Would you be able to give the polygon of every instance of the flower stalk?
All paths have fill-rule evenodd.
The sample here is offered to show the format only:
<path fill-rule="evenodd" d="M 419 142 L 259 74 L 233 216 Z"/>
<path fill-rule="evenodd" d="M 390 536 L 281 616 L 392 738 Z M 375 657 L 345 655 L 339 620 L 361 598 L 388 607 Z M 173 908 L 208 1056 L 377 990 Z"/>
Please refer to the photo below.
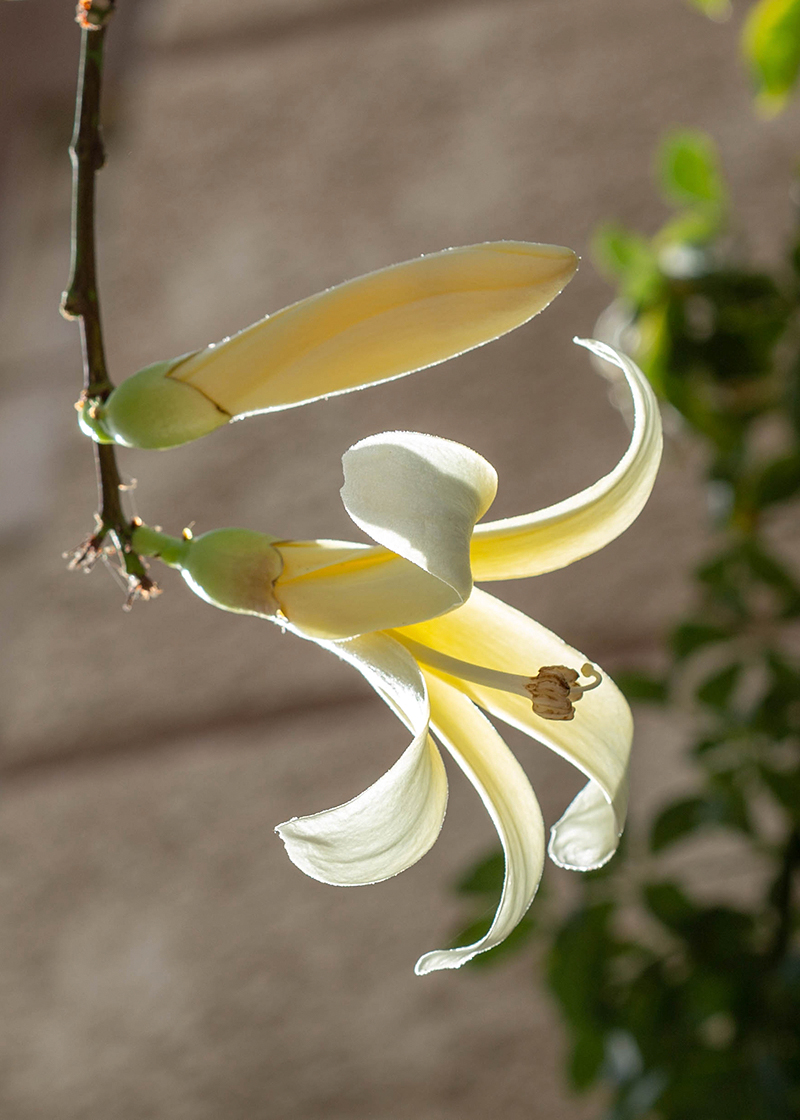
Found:
<path fill-rule="evenodd" d="M 95 176 L 106 162 L 100 120 L 105 31 L 114 9 L 114 0 L 84 0 L 78 5 L 77 20 L 81 26 L 81 49 L 74 129 L 70 149 L 73 170 L 71 264 L 68 286 L 62 297 L 61 311 L 65 318 L 79 320 L 83 355 L 84 382 L 79 406 L 91 414 L 110 394 L 114 386 L 109 377 L 104 349 L 98 288 L 95 243 Z M 89 570 L 109 549 L 120 556 L 128 589 L 127 608 L 138 598 L 148 599 L 158 591 L 132 544 L 132 526 L 123 509 L 121 498 L 122 485 L 113 444 L 96 442 L 94 446 L 99 506 L 95 531 L 71 555 L 69 568 Z"/>

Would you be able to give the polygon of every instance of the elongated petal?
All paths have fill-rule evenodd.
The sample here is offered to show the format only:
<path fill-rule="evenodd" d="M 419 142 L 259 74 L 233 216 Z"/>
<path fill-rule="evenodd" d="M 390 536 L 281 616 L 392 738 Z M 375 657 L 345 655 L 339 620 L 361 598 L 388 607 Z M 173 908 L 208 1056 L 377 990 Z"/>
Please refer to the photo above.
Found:
<path fill-rule="evenodd" d="M 424 974 L 438 969 L 457 968 L 478 954 L 496 946 L 512 932 L 530 906 L 539 884 L 544 862 L 544 828 L 537 799 L 523 770 L 499 735 L 467 697 L 434 676 L 426 674 L 431 704 L 432 724 L 435 732 L 478 792 L 498 832 L 505 853 L 506 867 L 502 896 L 491 927 L 485 936 L 473 944 L 454 949 L 429 952 L 418 960 L 415 971 Z"/>
<path fill-rule="evenodd" d="M 358 669 L 414 734 L 411 744 L 387 773 L 360 795 L 338 807 L 309 816 L 293 819 L 276 827 L 291 860 L 310 877 L 334 885 L 362 885 L 390 878 L 415 863 L 433 844 L 441 828 L 447 803 L 447 782 L 442 760 L 428 733 L 429 706 L 424 681 L 414 661 L 399 644 L 387 635 L 375 634 L 345 642 L 321 644 Z"/>
<path fill-rule="evenodd" d="M 370 546 L 327 541 L 289 542 L 278 541 L 273 544 L 283 559 L 283 569 L 273 588 L 273 594 L 283 614 L 307 638 L 334 640 L 408 624 L 446 612 L 461 602 L 461 595 L 448 584 L 401 557 L 380 546 Z"/>
<path fill-rule="evenodd" d="M 586 842 L 586 852 L 593 852 L 591 867 L 605 861 L 612 854 L 624 822 L 627 793 L 626 774 L 632 740 L 632 718 L 625 699 L 607 675 L 599 687 L 585 694 L 576 705 L 574 720 L 561 722 L 537 717 L 524 697 L 448 677 L 444 677 L 490 713 L 532 736 L 573 763 L 601 790 L 605 804 L 594 814 L 585 815 L 586 803 L 576 799 L 557 827 L 565 829 L 579 815 L 593 834 Z M 543 665 L 563 665 L 580 669 L 587 658 L 538 623 L 477 588 L 464 606 L 445 616 L 399 630 L 400 641 L 404 635 L 461 660 L 525 676 L 534 676 Z"/>
<path fill-rule="evenodd" d="M 412 432 L 386 432 L 366 438 L 349 449 L 342 458 L 345 481 L 341 494 L 346 510 L 355 523 L 379 543 L 451 586 L 463 602 L 469 595 L 472 585 L 470 566 L 470 540 L 475 522 L 488 510 L 497 490 L 497 474 L 489 463 L 470 448 L 443 438 Z"/>
<path fill-rule="evenodd" d="M 187 358 L 168 375 L 193 387 L 233 417 L 281 409 L 388 380 L 442 361 L 494 339 L 525 322 L 547 306 L 573 275 L 578 259 L 569 249 L 523 242 L 503 241 L 446 250 L 367 274 L 283 309 L 232 337 Z"/>
<path fill-rule="evenodd" d="M 656 398 L 645 376 L 630 359 L 601 342 L 575 339 L 600 358 L 619 367 L 627 380 L 634 403 L 634 429 L 628 449 L 616 467 L 601 480 L 565 501 L 531 514 L 478 525 L 473 535 L 471 550 L 473 578 L 477 581 L 519 578 L 537 575 L 561 568 L 600 549 L 621 534 L 637 517 L 650 494 L 660 462 L 662 443 L 660 416 Z"/>

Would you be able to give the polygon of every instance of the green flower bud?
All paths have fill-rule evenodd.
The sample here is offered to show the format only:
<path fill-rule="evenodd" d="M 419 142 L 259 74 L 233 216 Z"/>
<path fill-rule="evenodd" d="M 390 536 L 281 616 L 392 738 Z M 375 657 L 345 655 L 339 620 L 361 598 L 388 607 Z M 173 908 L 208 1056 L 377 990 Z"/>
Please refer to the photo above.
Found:
<path fill-rule="evenodd" d="M 160 362 L 145 368 L 126 380 L 112 392 L 105 403 L 94 410 L 93 427 L 87 433 L 102 442 L 113 441 L 124 446 L 148 449 L 167 449 L 198 438 L 229 422 L 231 416 L 191 384 L 173 379 L 168 374 L 186 359 L 185 355 L 178 359 Z"/>

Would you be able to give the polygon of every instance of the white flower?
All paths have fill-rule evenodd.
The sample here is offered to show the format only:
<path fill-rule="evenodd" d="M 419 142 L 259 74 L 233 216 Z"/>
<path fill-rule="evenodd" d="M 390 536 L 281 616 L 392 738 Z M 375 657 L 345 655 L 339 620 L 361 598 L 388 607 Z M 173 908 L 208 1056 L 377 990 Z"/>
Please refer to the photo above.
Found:
<path fill-rule="evenodd" d="M 558 865 L 581 870 L 599 867 L 613 855 L 624 821 L 632 721 L 628 706 L 611 679 L 585 664 L 586 658 L 542 626 L 472 585 L 476 581 L 528 577 L 561 568 L 599 549 L 623 532 L 640 512 L 653 485 L 661 454 L 661 430 L 657 403 L 645 378 L 630 360 L 600 342 L 584 341 L 581 345 L 623 370 L 633 398 L 635 421 L 630 447 L 612 472 L 576 496 L 533 514 L 476 525 L 494 500 L 496 472 L 480 455 L 461 445 L 420 433 L 389 432 L 363 440 L 345 453 L 342 498 L 349 515 L 376 543 L 372 545 L 333 541 L 285 541 L 244 530 L 219 530 L 179 542 L 143 527 L 135 533 L 134 546 L 180 568 L 190 586 L 205 599 L 225 609 L 264 616 L 335 653 L 359 670 L 413 734 L 412 742 L 397 762 L 375 784 L 346 804 L 277 826 L 291 859 L 310 876 L 335 885 L 367 884 L 391 877 L 417 861 L 437 838 L 445 813 L 448 781 L 432 732 L 476 787 L 498 832 L 505 853 L 506 875 L 502 897 L 490 931 L 474 945 L 426 953 L 415 966 L 418 973 L 457 966 L 502 941 L 518 923 L 535 895 L 544 862 L 544 829 L 537 800 L 524 771 L 480 708 L 539 740 L 580 768 L 589 781 L 551 831 L 549 854 Z M 576 683 L 581 671 L 593 675 L 592 686 Z M 546 680 L 546 697 L 531 681 Z"/>

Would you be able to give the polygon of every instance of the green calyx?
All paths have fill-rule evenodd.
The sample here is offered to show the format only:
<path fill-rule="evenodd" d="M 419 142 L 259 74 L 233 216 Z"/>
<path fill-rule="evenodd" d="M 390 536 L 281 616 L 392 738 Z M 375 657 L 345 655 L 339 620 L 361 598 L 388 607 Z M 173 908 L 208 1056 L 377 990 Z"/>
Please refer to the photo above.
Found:
<path fill-rule="evenodd" d="M 282 556 L 271 544 L 276 538 L 251 530 L 234 528 L 213 530 L 196 538 L 187 535 L 178 539 L 143 525 L 134 529 L 132 545 L 140 554 L 159 558 L 168 565 L 180 569 L 188 585 L 197 595 L 218 608 L 234 612 L 274 618 L 280 610 L 273 594 L 273 585 L 283 567 Z"/>
<path fill-rule="evenodd" d="M 114 442 L 124 446 L 145 449 L 166 449 L 184 444 L 207 434 L 229 422 L 231 416 L 189 383 L 175 380 L 168 374 L 187 358 L 187 354 L 177 359 L 156 363 L 136 373 L 114 389 L 104 403 L 85 406 L 80 411 L 79 422 L 83 432 L 98 442 Z"/>

